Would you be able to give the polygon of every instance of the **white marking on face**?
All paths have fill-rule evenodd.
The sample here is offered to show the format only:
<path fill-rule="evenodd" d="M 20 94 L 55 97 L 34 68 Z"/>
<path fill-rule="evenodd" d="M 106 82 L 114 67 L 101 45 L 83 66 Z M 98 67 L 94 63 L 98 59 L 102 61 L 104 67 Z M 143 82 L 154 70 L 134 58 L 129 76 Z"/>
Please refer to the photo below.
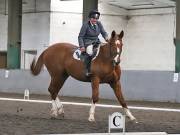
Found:
<path fill-rule="evenodd" d="M 120 40 L 118 40 L 114 43 L 117 45 L 120 44 Z"/>
<path fill-rule="evenodd" d="M 117 46 L 117 54 L 115 58 L 114 57 L 115 62 L 119 62 L 118 61 L 120 50 Z"/>

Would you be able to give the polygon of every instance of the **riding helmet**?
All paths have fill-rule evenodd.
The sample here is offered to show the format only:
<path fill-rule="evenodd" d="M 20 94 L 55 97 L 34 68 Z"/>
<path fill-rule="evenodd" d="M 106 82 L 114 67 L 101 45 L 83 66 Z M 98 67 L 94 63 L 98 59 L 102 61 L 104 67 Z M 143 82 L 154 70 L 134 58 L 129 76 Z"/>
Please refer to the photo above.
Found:
<path fill-rule="evenodd" d="M 92 18 L 99 19 L 100 15 L 100 11 L 99 13 L 97 10 L 93 10 L 89 12 L 89 18 Z"/>

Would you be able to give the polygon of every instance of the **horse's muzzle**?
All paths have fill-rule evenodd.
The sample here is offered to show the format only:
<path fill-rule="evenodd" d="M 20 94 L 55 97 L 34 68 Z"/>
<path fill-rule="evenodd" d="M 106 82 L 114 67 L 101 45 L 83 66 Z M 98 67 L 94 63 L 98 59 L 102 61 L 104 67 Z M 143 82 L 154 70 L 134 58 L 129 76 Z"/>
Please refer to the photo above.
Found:
<path fill-rule="evenodd" d="M 119 59 L 117 62 L 114 60 L 113 61 L 113 66 L 115 66 L 119 65 L 120 61 Z"/>

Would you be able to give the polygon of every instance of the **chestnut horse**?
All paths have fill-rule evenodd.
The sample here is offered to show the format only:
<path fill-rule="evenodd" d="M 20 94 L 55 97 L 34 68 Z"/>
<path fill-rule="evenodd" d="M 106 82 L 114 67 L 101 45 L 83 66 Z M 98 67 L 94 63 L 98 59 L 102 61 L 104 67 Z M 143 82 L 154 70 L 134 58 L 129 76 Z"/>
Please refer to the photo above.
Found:
<path fill-rule="evenodd" d="M 58 94 L 64 83 L 69 76 L 71 76 L 76 79 L 82 81 L 87 82 L 91 82 L 92 88 L 92 104 L 89 112 L 89 116 L 88 121 L 95 121 L 94 115 L 95 113 L 95 105 L 99 99 L 99 83 L 108 83 L 114 91 L 115 94 L 119 102 L 122 106 L 125 113 L 131 120 L 136 120 L 129 110 L 125 101 L 122 94 L 120 80 L 121 70 L 119 65 L 120 61 L 120 57 L 122 50 L 123 45 L 122 40 L 124 33 L 122 30 L 120 34 L 118 34 L 114 30 L 111 34 L 111 37 L 107 43 L 101 46 L 98 56 L 92 62 L 91 66 L 91 70 L 92 76 L 90 77 L 86 77 L 84 72 L 85 68 L 84 63 L 80 61 L 73 58 L 73 53 L 78 47 L 68 43 L 58 43 L 53 45 L 48 48 L 41 54 L 36 63 L 34 59 L 31 65 L 31 71 L 33 75 L 38 75 L 42 68 L 43 64 L 45 65 L 51 77 L 51 81 L 48 90 L 50 92 L 52 100 L 52 105 L 51 114 L 54 118 L 61 114 L 64 114 L 63 106 L 58 97 Z"/>

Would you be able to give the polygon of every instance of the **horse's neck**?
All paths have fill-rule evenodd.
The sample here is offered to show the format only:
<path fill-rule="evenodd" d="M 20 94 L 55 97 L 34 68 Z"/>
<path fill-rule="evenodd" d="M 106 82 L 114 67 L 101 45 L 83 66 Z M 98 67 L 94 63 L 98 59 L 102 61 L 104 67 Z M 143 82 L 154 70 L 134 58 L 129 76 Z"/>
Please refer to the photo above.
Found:
<path fill-rule="evenodd" d="M 108 44 L 104 44 L 106 45 L 101 46 L 99 54 L 99 57 L 107 61 L 110 60 L 112 60 L 110 54 L 110 48 Z"/>

